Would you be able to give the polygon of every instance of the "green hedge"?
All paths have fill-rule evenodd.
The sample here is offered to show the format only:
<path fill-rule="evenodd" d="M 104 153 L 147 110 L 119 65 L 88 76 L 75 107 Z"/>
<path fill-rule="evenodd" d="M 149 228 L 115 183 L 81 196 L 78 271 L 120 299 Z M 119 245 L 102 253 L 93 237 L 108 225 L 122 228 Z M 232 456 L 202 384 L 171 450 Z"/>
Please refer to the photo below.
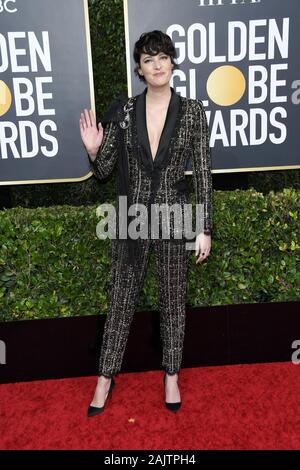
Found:
<path fill-rule="evenodd" d="M 100 241 L 95 232 L 97 222 L 96 205 L 74 207 L 64 205 L 55 207 L 31 209 L 17 208 L 0 211 L 0 317 L 2 321 L 74 316 L 107 313 L 109 304 L 110 280 L 110 240 Z M 211 254 L 204 263 L 196 266 L 194 254 L 190 260 L 187 304 L 192 306 L 298 300 L 300 292 L 299 263 L 299 223 L 298 210 L 300 203 L 300 192 L 292 189 L 285 189 L 281 192 L 264 194 L 252 190 L 214 191 L 214 234 Z M 152 252 L 143 290 L 140 297 L 138 309 L 158 309 L 158 301 L 154 257 Z"/>

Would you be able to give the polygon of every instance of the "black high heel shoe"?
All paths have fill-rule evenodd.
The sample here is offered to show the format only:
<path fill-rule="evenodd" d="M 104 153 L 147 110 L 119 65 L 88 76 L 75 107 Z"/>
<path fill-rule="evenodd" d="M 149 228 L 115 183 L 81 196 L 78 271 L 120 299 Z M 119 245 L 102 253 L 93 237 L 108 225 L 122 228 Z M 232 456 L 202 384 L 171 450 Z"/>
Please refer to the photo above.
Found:
<path fill-rule="evenodd" d="M 181 401 L 173 403 L 167 402 L 165 400 L 165 405 L 167 409 L 173 412 L 177 412 L 180 409 L 181 405 Z M 166 374 L 166 373 L 165 373 L 163 378 L 163 382 L 165 386 Z"/>
<path fill-rule="evenodd" d="M 109 397 L 110 396 L 111 396 L 114 385 L 115 387 L 115 382 L 113 377 L 112 377 L 109 389 L 106 396 L 104 404 L 102 407 L 95 407 L 91 405 L 88 408 L 87 416 L 90 417 L 92 417 L 99 414 L 104 411 L 106 403 Z"/>

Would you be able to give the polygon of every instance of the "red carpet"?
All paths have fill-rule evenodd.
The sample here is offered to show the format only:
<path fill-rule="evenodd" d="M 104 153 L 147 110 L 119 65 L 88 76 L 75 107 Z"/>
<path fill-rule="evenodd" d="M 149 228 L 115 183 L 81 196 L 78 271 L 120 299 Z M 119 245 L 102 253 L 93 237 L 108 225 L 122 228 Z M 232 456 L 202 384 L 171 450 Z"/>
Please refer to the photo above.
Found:
<path fill-rule="evenodd" d="M 93 418 L 86 418 L 87 406 L 92 398 L 96 377 L 41 381 L 0 385 L 1 426 L 0 449 L 105 449 L 109 450 L 142 449 L 154 450 L 239 449 L 300 449 L 300 367 L 289 363 L 264 364 L 182 369 L 180 378 L 182 406 L 179 412 L 174 415 L 164 408 L 163 395 L 162 372 L 154 372 L 122 374 L 116 377 L 116 386 L 103 414 Z"/>

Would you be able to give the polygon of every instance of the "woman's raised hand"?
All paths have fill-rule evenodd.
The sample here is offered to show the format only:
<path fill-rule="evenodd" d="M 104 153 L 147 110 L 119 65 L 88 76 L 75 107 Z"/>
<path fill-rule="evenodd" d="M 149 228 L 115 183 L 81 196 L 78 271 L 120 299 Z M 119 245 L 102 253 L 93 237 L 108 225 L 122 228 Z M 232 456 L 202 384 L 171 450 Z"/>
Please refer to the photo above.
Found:
<path fill-rule="evenodd" d="M 90 155 L 93 161 L 96 157 L 98 150 L 101 145 L 103 138 L 103 128 L 100 121 L 97 127 L 96 120 L 93 111 L 85 109 L 83 113 L 81 113 L 79 122 L 81 138 L 88 154 Z"/>

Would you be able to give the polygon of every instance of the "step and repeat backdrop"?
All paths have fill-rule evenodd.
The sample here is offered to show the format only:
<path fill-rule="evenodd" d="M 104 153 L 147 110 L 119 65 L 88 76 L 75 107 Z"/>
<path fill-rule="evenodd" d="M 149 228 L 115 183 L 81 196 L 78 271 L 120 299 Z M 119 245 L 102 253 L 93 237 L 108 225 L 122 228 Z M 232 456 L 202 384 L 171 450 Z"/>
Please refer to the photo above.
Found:
<path fill-rule="evenodd" d="M 300 2 L 292 0 L 132 0 L 124 0 L 124 7 L 128 84 L 129 96 L 143 92 L 144 86 L 134 74 L 133 47 L 142 32 L 160 29 L 170 35 L 176 46 L 179 68 L 173 75 L 171 85 L 183 96 L 201 99 L 204 103 L 211 132 L 212 163 L 214 173 L 300 168 L 300 155 L 298 151 L 300 87 L 300 56 L 299 51 L 300 29 L 297 24 L 300 13 Z M 78 123 L 81 110 L 85 107 L 95 108 L 87 0 L 0 0 L 0 185 L 84 180 L 92 175 L 80 136 Z"/>
<path fill-rule="evenodd" d="M 88 178 L 91 174 L 89 163 L 80 137 L 79 126 L 80 113 L 84 107 L 95 108 L 87 0 L 0 0 L 0 185 L 72 181 L 79 181 Z"/>
<path fill-rule="evenodd" d="M 300 78 L 300 56 L 299 52 L 300 34 L 299 22 L 300 12 L 300 2 L 292 0 L 185 0 L 125 0 L 124 4 L 126 33 L 128 86 L 130 95 L 139 94 L 145 87 L 134 74 L 133 48 L 135 42 L 143 32 L 159 29 L 165 32 L 172 38 L 177 50 L 179 70 L 174 71 L 171 86 L 183 96 L 203 100 L 211 132 L 211 140 L 213 171 L 221 173 L 230 172 L 300 168 L 300 154 L 297 149 L 299 144 Z"/>

